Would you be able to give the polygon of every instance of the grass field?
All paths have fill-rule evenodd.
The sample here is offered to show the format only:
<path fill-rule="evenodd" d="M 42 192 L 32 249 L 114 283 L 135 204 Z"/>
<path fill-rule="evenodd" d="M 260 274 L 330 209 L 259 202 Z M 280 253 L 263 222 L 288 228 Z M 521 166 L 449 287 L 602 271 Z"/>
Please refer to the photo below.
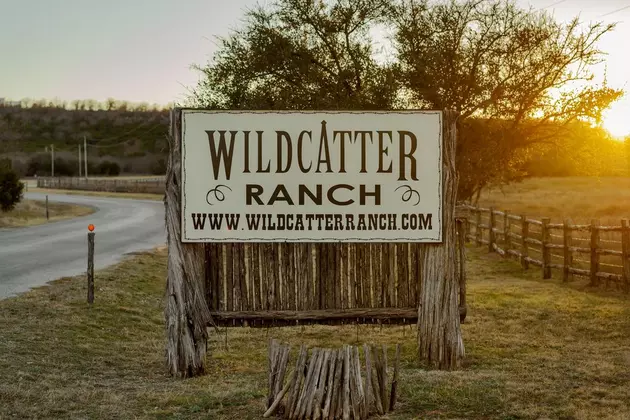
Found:
<path fill-rule="evenodd" d="M 87 307 L 85 278 L 65 278 L 15 298 L 0 301 L 0 418 L 98 418 L 261 419 L 266 391 L 266 347 L 271 336 L 294 344 L 293 358 L 299 344 L 326 346 L 370 342 L 389 344 L 390 353 L 395 343 L 402 343 L 400 396 L 396 411 L 385 418 L 394 419 L 626 419 L 630 418 L 630 299 L 600 292 L 586 292 L 576 286 L 539 280 L 537 274 L 522 274 L 518 265 L 481 250 L 469 249 L 469 314 L 463 330 L 467 353 L 465 369 L 457 372 L 426 371 L 415 359 L 415 327 L 362 326 L 332 327 L 317 326 L 271 329 L 238 328 L 211 333 L 209 375 L 184 381 L 169 378 L 163 365 L 164 345 L 162 302 L 166 271 L 166 251 L 138 255 L 116 266 L 96 274 L 95 306 Z"/>
<path fill-rule="evenodd" d="M 30 200 L 22 200 L 12 211 L 4 213 L 0 211 L 0 228 L 31 226 L 46 223 L 49 221 L 57 221 L 92 214 L 95 208 L 64 203 L 57 203 L 49 202 L 49 220 L 46 219 L 46 209 L 44 201 Z"/>
<path fill-rule="evenodd" d="M 492 206 L 499 210 L 507 209 L 516 214 L 525 214 L 529 217 L 535 218 L 548 217 L 552 218 L 552 222 L 560 222 L 565 218 L 572 218 L 575 223 L 589 223 L 592 218 L 600 219 L 603 224 L 619 225 L 622 218 L 630 218 L 630 178 L 625 177 L 613 178 L 594 178 L 568 177 L 566 178 L 535 178 L 500 189 L 494 189 L 483 194 L 480 198 L 479 204 L 485 207 Z"/>

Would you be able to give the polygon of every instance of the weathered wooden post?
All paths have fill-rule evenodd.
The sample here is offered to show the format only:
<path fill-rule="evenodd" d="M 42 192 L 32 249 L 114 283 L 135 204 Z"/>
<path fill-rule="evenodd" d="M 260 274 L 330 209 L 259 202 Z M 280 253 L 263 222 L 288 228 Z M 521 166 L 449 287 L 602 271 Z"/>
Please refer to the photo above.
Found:
<path fill-rule="evenodd" d="M 94 302 L 94 252 L 95 238 L 94 225 L 90 224 L 88 227 L 89 232 L 87 236 L 88 240 L 88 251 L 87 274 L 87 300 L 90 305 Z"/>
<path fill-rule="evenodd" d="M 598 219 L 592 219 L 591 222 L 590 231 L 591 235 L 590 240 L 590 286 L 596 286 L 599 284 L 599 280 L 597 274 L 599 272 L 599 268 L 600 256 L 598 251 L 600 246 L 599 227 L 600 224 Z"/>
<path fill-rule="evenodd" d="M 510 234 L 511 222 L 509 216 L 509 212 L 508 210 L 504 210 L 504 221 L 503 228 L 505 257 L 508 258 L 510 257 L 511 241 Z"/>
<path fill-rule="evenodd" d="M 441 244 L 427 244 L 421 247 L 422 261 L 421 269 L 422 287 L 420 297 L 418 319 L 418 339 L 420 360 L 424 360 L 441 369 L 453 369 L 461 367 L 465 352 L 462 338 L 458 304 L 458 293 L 460 289 L 455 272 L 456 226 L 454 222 L 458 177 L 455 165 L 455 158 L 457 139 L 457 120 L 460 114 L 447 110 L 443 112 L 442 159 L 442 189 L 443 193 L 442 206 L 443 234 Z"/>
<path fill-rule="evenodd" d="M 168 368 L 172 376 L 189 377 L 203 374 L 205 370 L 207 343 L 207 325 L 212 319 L 207 305 L 203 283 L 205 276 L 205 249 L 202 243 L 182 243 L 181 172 L 182 145 L 180 136 L 181 128 L 181 109 L 171 110 L 170 133 L 168 139 L 170 151 L 167 166 L 165 199 L 164 197 L 168 252 L 166 299 L 165 310 L 167 343 L 166 356 Z"/>
<path fill-rule="evenodd" d="M 525 214 L 521 215 L 521 265 L 524 270 L 529 269 L 529 250 L 527 241 L 529 233 L 529 224 Z"/>
<path fill-rule="evenodd" d="M 49 220 L 49 214 L 48 195 L 46 195 L 45 204 L 46 220 Z"/>
<path fill-rule="evenodd" d="M 572 236 L 571 221 L 565 218 L 563 226 L 563 282 L 568 282 L 571 280 L 572 276 L 570 269 L 572 265 L 572 253 L 571 249 L 572 245 Z"/>
<path fill-rule="evenodd" d="M 543 279 L 551 279 L 551 248 L 548 246 L 551 242 L 550 230 L 548 225 L 550 224 L 550 218 L 542 218 L 542 234 L 541 238 L 542 258 L 542 275 Z"/>

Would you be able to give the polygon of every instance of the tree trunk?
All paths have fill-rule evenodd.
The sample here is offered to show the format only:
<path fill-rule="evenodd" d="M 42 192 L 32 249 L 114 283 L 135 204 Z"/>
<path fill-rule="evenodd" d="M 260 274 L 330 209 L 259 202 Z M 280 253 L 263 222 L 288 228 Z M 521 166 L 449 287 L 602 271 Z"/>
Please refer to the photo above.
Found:
<path fill-rule="evenodd" d="M 458 179 L 455 167 L 455 154 L 457 138 L 456 121 L 458 114 L 452 111 L 444 111 L 443 116 L 442 180 L 443 196 L 442 218 L 443 222 L 443 242 L 439 244 L 426 244 L 421 247 L 421 280 L 422 284 L 418 317 L 418 342 L 420 359 L 439 369 L 455 369 L 460 367 L 464 354 L 464 347 L 462 339 L 459 319 L 458 298 L 459 286 L 456 274 L 456 236 L 455 209 Z"/>
<path fill-rule="evenodd" d="M 205 360 L 207 348 L 207 324 L 212 321 L 205 296 L 205 252 L 203 243 L 185 244 L 181 242 L 181 140 L 180 136 L 181 118 L 181 110 L 171 110 L 171 133 L 168 140 L 170 150 L 167 168 L 165 202 L 168 255 L 168 266 L 165 309 L 166 333 L 167 338 L 166 359 L 171 376 L 190 377 L 203 374 L 205 370 Z"/>

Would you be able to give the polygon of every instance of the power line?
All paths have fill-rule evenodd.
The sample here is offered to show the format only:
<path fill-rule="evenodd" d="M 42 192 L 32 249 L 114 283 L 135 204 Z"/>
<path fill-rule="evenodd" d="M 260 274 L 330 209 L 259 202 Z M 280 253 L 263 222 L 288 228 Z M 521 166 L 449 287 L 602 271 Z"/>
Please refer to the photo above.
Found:
<path fill-rule="evenodd" d="M 553 3 L 549 5 L 542 8 L 540 9 L 546 9 L 557 5 L 565 2 L 567 0 L 560 0 L 558 1 Z"/>
<path fill-rule="evenodd" d="M 604 17 L 627 9 L 630 8 L 630 5 L 629 5 L 622 7 L 618 9 L 612 11 L 599 16 L 600 17 Z"/>

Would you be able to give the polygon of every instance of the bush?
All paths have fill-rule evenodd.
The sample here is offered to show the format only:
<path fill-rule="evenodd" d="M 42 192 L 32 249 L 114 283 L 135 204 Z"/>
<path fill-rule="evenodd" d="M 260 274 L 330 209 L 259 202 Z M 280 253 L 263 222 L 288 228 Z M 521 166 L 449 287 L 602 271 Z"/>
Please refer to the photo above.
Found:
<path fill-rule="evenodd" d="M 105 160 L 98 165 L 97 172 L 102 175 L 117 176 L 120 174 L 121 170 L 120 166 L 115 162 Z"/>
<path fill-rule="evenodd" d="M 10 169 L 0 168 L 0 210 L 4 212 L 11 211 L 20 202 L 23 197 L 23 193 L 24 185 L 21 181 L 17 173 Z"/>

